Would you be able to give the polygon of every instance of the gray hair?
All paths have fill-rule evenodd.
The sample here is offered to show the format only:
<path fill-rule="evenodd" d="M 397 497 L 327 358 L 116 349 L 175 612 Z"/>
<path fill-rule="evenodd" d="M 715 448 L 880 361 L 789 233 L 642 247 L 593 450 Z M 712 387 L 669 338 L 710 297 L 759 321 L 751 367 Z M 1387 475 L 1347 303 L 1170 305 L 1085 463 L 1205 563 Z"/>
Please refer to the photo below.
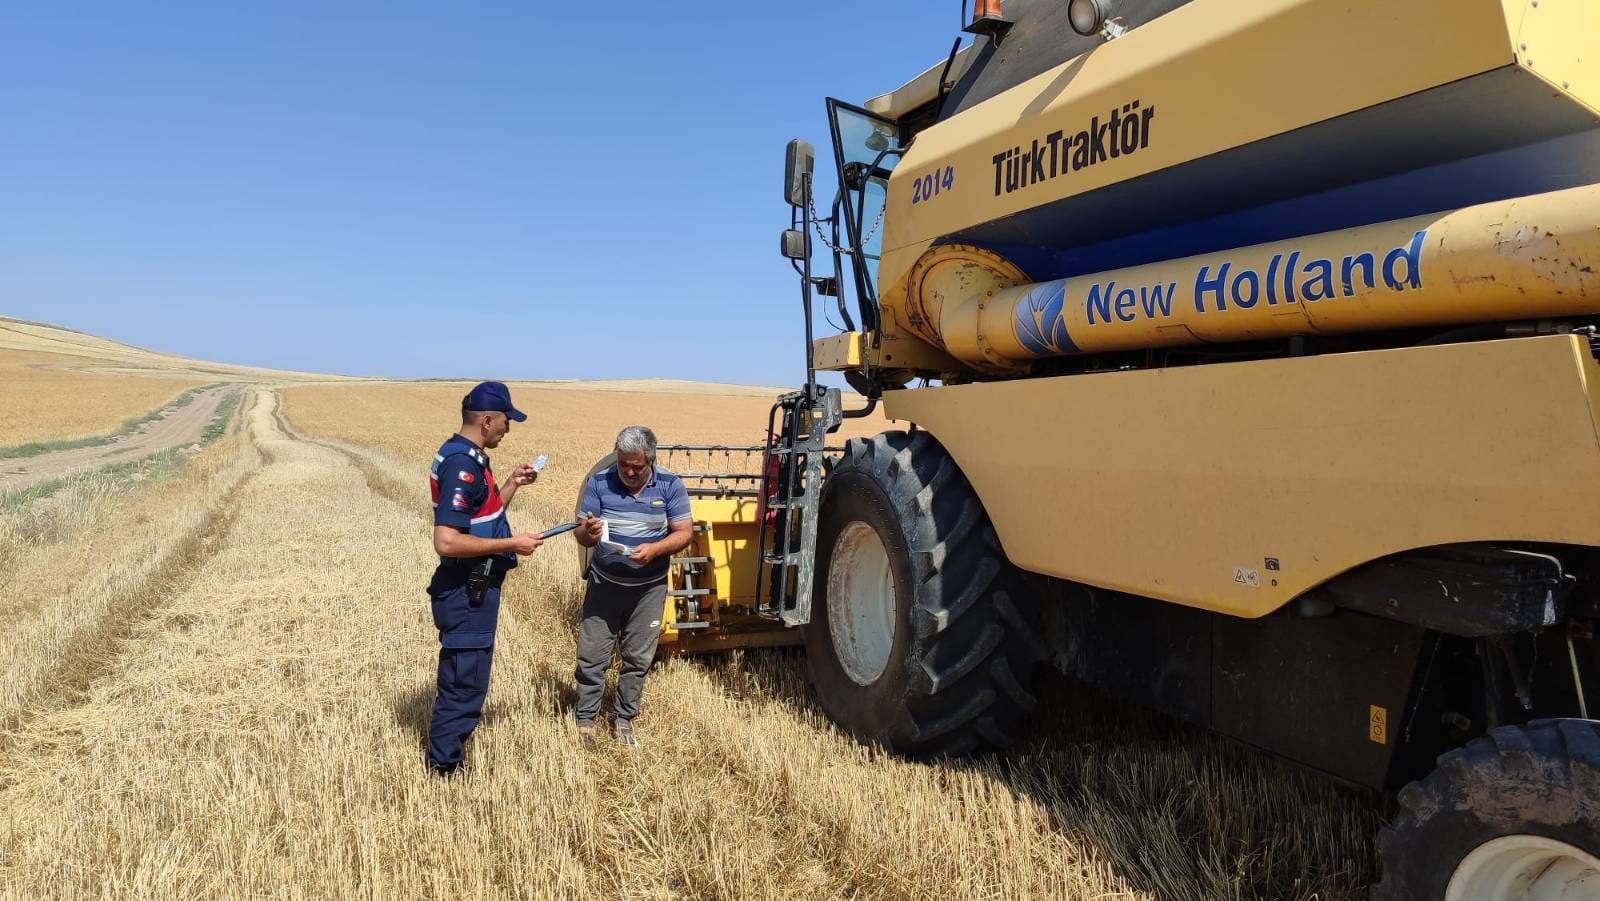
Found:
<path fill-rule="evenodd" d="M 621 430 L 616 438 L 615 449 L 617 453 L 641 453 L 645 456 L 647 463 L 653 466 L 656 460 L 657 440 L 652 430 L 643 426 L 630 426 Z"/>

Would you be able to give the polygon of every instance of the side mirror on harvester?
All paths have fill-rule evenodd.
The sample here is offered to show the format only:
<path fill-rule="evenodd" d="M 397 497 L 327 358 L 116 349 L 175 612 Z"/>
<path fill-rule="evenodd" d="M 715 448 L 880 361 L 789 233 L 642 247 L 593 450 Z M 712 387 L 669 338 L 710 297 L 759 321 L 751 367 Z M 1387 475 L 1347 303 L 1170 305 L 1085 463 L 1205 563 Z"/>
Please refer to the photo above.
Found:
<path fill-rule="evenodd" d="M 785 199 L 788 204 L 795 207 L 805 206 L 804 181 L 812 175 L 814 160 L 814 148 L 810 143 L 799 139 L 792 139 L 787 146 L 785 170 Z"/>
<path fill-rule="evenodd" d="M 782 232 L 781 239 L 781 252 L 784 257 L 793 260 L 803 260 L 806 256 L 806 237 L 803 231 L 796 229 L 787 229 Z"/>

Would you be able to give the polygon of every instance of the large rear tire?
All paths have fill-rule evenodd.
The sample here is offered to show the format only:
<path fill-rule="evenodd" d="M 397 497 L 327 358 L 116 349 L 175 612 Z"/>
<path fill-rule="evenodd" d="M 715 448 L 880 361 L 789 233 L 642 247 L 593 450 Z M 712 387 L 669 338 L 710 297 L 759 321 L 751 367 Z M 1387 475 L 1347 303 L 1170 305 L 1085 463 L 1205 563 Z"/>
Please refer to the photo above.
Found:
<path fill-rule="evenodd" d="M 1035 706 L 1034 679 L 1045 654 L 1030 599 L 1017 597 L 1021 578 L 1004 556 L 982 504 L 948 453 L 927 432 L 886 432 L 869 439 L 852 439 L 823 486 L 819 523 L 818 554 L 811 622 L 804 630 L 812 679 L 827 714 L 858 738 L 912 757 L 930 758 L 1009 748 L 1023 735 Z"/>
<path fill-rule="evenodd" d="M 1600 722 L 1571 719 L 1536 721 L 1525 726 L 1506 726 L 1440 757 L 1436 771 L 1400 791 L 1400 812 L 1378 838 L 1384 878 L 1373 890 L 1374 901 L 1508 901 L 1512 899 L 1592 899 L 1600 896 Z"/>

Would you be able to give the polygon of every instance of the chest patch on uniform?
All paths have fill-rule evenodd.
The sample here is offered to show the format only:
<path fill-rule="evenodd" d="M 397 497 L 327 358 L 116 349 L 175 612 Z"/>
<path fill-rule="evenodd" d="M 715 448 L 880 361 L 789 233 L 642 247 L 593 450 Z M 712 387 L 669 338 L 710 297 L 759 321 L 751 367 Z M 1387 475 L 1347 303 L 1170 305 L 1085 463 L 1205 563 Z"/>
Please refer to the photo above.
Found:
<path fill-rule="evenodd" d="M 664 501 L 660 499 L 655 499 L 651 501 L 651 507 L 660 507 L 664 506 Z"/>
<path fill-rule="evenodd" d="M 470 473 L 466 471 L 458 471 L 458 477 L 461 482 L 468 484 L 473 484 L 475 481 L 475 477 Z"/>

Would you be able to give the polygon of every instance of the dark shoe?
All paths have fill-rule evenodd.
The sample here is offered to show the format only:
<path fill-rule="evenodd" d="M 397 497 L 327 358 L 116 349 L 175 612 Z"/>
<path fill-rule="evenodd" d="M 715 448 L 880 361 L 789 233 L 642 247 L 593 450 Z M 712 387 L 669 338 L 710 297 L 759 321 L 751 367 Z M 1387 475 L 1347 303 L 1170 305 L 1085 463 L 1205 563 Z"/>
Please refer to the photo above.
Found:
<path fill-rule="evenodd" d="M 629 750 L 638 750 L 640 743 L 634 731 L 630 721 L 618 720 L 613 723 L 613 742 Z"/>
<path fill-rule="evenodd" d="M 446 764 L 439 764 L 428 762 L 428 770 L 431 775 L 441 778 L 465 777 L 467 773 L 466 767 L 462 763 Z"/>
<path fill-rule="evenodd" d="M 586 724 L 579 724 L 577 728 L 579 743 L 584 750 L 594 750 L 596 747 L 596 727 L 591 723 Z"/>

